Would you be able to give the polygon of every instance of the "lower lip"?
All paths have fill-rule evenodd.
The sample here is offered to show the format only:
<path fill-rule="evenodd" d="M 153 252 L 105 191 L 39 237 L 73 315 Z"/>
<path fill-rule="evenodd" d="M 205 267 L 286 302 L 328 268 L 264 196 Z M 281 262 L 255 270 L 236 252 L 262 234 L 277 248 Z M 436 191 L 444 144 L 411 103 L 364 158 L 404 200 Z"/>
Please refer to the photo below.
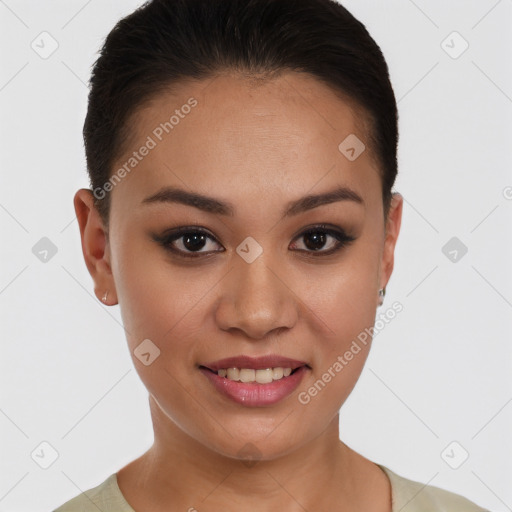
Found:
<path fill-rule="evenodd" d="M 255 382 L 245 383 L 218 376 L 218 374 L 204 368 L 199 368 L 202 372 L 216 388 L 220 392 L 235 402 L 242 405 L 250 407 L 262 407 L 272 405 L 277 403 L 289 396 L 299 385 L 308 369 L 304 366 L 298 369 L 292 374 L 279 380 L 266 384 L 260 384 Z"/>

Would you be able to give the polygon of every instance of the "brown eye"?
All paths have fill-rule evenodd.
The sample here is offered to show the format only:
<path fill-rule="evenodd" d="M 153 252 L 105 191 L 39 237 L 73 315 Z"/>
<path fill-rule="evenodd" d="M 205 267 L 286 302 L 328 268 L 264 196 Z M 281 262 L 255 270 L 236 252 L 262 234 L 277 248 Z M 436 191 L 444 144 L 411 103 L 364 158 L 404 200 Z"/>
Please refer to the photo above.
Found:
<path fill-rule="evenodd" d="M 182 227 L 167 233 L 162 237 L 154 236 L 154 239 L 168 250 L 185 257 L 198 257 L 203 254 L 214 252 L 224 252 L 215 250 L 215 245 L 220 245 L 212 235 L 205 231 L 196 228 Z"/>
<path fill-rule="evenodd" d="M 355 238 L 347 235 L 344 231 L 327 228 L 324 224 L 307 230 L 299 235 L 296 240 L 304 240 L 303 245 L 306 249 L 298 248 L 296 242 L 294 249 L 303 252 L 319 253 L 319 255 L 332 254 L 354 240 Z"/>
<path fill-rule="evenodd" d="M 181 227 L 171 231 L 167 231 L 163 236 L 153 235 L 153 239 L 161 245 L 167 250 L 179 256 L 187 258 L 197 258 L 209 255 L 215 252 L 224 252 L 222 245 L 208 232 L 202 229 L 195 227 Z M 300 234 L 295 240 L 303 240 L 302 245 L 295 242 L 291 245 L 293 250 L 317 256 L 329 255 L 336 252 L 356 239 L 348 235 L 343 230 L 330 228 L 325 225 L 319 226 L 315 226 Z M 222 247 L 216 250 L 215 246 Z M 297 247 L 301 245 L 304 247 Z"/>

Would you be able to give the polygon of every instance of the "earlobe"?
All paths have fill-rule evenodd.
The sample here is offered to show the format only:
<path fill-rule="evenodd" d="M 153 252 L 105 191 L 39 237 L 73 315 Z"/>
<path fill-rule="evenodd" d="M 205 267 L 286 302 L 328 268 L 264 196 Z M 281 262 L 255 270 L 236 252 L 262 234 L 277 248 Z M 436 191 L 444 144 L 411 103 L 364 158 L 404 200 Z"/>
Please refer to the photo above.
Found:
<path fill-rule="evenodd" d="M 94 198 L 91 190 L 87 189 L 79 189 L 74 196 L 74 206 L 77 218 L 79 224 L 83 256 L 88 270 L 94 282 L 95 295 L 106 304 L 107 302 L 102 300 L 107 291 L 109 298 L 109 303 L 116 303 L 115 288 L 110 262 L 110 251 L 108 243 L 108 232 L 94 203 Z"/>

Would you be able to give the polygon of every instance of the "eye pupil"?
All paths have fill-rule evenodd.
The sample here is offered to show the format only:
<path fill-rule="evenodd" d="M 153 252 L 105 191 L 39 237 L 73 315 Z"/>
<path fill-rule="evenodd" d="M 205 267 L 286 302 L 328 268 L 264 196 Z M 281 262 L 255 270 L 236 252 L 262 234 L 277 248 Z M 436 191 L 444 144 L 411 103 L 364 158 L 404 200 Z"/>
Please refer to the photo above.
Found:
<path fill-rule="evenodd" d="M 325 239 L 326 233 L 313 232 L 305 235 L 304 234 L 306 241 L 305 245 L 311 250 L 318 250 L 322 248 L 325 244 Z M 312 243 L 308 243 L 307 240 L 312 240 Z"/>
<path fill-rule="evenodd" d="M 205 240 L 206 236 L 203 234 L 196 233 L 194 234 L 187 234 L 183 236 L 183 244 L 187 250 L 195 250 L 203 248 L 205 244 Z"/>

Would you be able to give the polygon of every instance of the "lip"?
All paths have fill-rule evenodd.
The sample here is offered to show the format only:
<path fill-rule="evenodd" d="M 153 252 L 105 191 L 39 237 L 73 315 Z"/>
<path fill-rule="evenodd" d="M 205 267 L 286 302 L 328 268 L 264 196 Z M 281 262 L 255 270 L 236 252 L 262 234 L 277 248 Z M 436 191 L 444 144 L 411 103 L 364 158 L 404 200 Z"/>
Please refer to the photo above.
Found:
<path fill-rule="evenodd" d="M 264 407 L 273 405 L 283 400 L 293 393 L 299 385 L 305 374 L 309 371 L 309 367 L 305 366 L 300 366 L 289 376 L 266 384 L 262 384 L 254 382 L 248 383 L 243 383 L 239 381 L 234 381 L 224 377 L 220 377 L 218 374 L 203 366 L 199 368 L 200 370 L 210 382 L 218 392 L 238 404 L 248 407 Z"/>
<path fill-rule="evenodd" d="M 308 371 L 312 368 L 305 362 L 276 355 L 269 355 L 260 357 L 238 356 L 215 361 L 200 365 L 199 369 L 219 393 L 236 403 L 248 407 L 264 407 L 274 405 L 285 399 L 295 391 Z M 288 376 L 266 384 L 262 384 L 255 382 L 245 383 L 238 381 L 234 381 L 224 377 L 220 377 L 217 373 L 218 369 L 237 368 L 244 368 L 257 370 L 276 367 L 291 368 L 293 373 Z"/>

